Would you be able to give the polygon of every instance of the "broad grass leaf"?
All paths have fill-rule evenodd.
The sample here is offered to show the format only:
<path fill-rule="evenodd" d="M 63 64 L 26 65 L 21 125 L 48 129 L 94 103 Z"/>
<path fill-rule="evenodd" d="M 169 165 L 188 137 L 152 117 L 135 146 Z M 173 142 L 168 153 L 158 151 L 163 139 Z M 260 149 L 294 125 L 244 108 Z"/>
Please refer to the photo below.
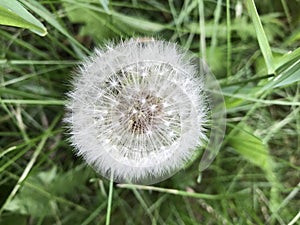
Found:
<path fill-rule="evenodd" d="M 57 202 L 53 196 L 61 197 L 72 196 L 77 193 L 77 191 L 85 187 L 85 183 L 89 178 L 89 171 L 77 167 L 67 172 L 63 173 L 58 173 L 56 167 L 53 167 L 52 169 L 30 175 L 14 199 L 5 206 L 5 210 L 24 215 L 30 215 L 36 217 L 40 217 L 52 215 L 56 214 L 58 209 Z"/>
<path fill-rule="evenodd" d="M 209 49 L 208 47 L 207 56 L 207 62 L 209 66 L 210 64 L 210 68 L 215 76 L 219 78 L 223 76 L 224 76 L 224 72 L 226 69 L 226 60 L 223 60 L 226 56 L 224 48 L 219 47 L 215 47 L 212 52 L 210 47 Z"/>
<path fill-rule="evenodd" d="M 38 20 L 21 5 L 18 1 L 14 0 L 3 0 L 1 1 L 0 2 L 0 24 L 5 25 L 12 26 L 29 29 L 30 30 L 35 33 L 41 36 L 45 36 L 47 34 L 47 30 L 42 23 Z"/>
<path fill-rule="evenodd" d="M 164 25 L 157 23 L 152 22 L 144 19 L 131 16 L 129 16 L 119 13 L 115 12 L 113 13 L 113 17 L 116 21 L 117 20 L 119 28 L 132 29 L 132 32 L 130 33 L 134 33 L 134 31 L 144 32 L 145 33 L 152 33 L 159 32 L 166 28 Z"/>
<path fill-rule="evenodd" d="M 120 31 L 119 34 L 114 27 L 110 25 L 109 20 L 110 22 L 109 16 L 106 14 L 93 11 L 83 7 L 82 8 L 76 7 L 74 9 L 73 5 L 72 5 L 68 3 L 64 3 L 65 10 L 67 13 L 67 15 L 70 20 L 71 21 L 76 24 L 78 23 L 83 24 L 80 28 L 79 35 L 82 36 L 91 36 L 93 39 L 98 41 L 106 39 L 111 39 L 115 34 L 120 35 L 121 35 Z"/>
<path fill-rule="evenodd" d="M 85 184 L 89 178 L 90 180 L 91 170 L 86 169 L 86 167 L 80 167 L 80 166 L 75 168 L 64 173 L 60 173 L 56 176 L 54 181 L 56 181 L 50 184 L 50 188 L 51 192 L 57 194 L 55 195 L 64 196 L 70 196 L 74 195 L 80 190 L 84 190 L 86 186 L 85 185 Z"/>
<path fill-rule="evenodd" d="M 99 1 L 106 12 L 107 13 L 109 13 L 109 0 L 99 0 Z"/>
<path fill-rule="evenodd" d="M 273 87 L 279 87 L 283 86 L 290 85 L 292 84 L 300 81 L 300 58 L 298 61 L 281 74 L 281 75 L 280 79 L 275 80 L 275 83 Z"/>
<path fill-rule="evenodd" d="M 242 83 L 238 85 L 234 85 L 222 88 L 223 93 L 225 97 L 225 100 L 226 108 L 231 110 L 240 106 L 247 104 L 249 104 L 249 102 L 246 97 L 250 97 L 255 98 L 256 95 L 258 90 L 259 90 L 259 87 L 254 87 L 253 85 L 245 84 Z M 238 99 L 237 96 L 240 96 Z"/>
<path fill-rule="evenodd" d="M 292 84 L 297 82 L 300 81 L 300 48 L 298 48 L 293 51 L 288 53 L 283 56 L 282 57 L 278 63 L 278 65 L 276 71 L 278 75 L 278 77 L 273 81 L 272 86 L 275 87 L 279 87 Z"/>
<path fill-rule="evenodd" d="M 152 22 L 145 19 L 126 15 L 112 10 L 108 12 L 100 7 L 87 5 L 82 3 L 76 5 L 68 3 L 64 3 L 65 9 L 70 20 L 74 23 L 81 23 L 85 24 L 81 28 L 80 35 L 91 35 L 94 39 L 101 40 L 109 38 L 115 35 L 119 36 L 124 34 L 131 35 L 138 32 L 149 34 L 159 32 L 166 28 L 166 26 L 161 24 Z"/>
<path fill-rule="evenodd" d="M 229 145 L 233 148 L 241 155 L 252 163 L 259 167 L 263 170 L 268 174 L 272 174 L 273 163 L 267 147 L 261 140 L 250 132 L 250 128 L 245 126 L 241 127 L 238 127 L 232 131 L 231 132 L 228 137 L 229 137 L 228 141 Z"/>
<path fill-rule="evenodd" d="M 300 29 L 298 28 L 294 30 L 292 35 L 288 37 L 287 38 L 285 41 L 285 45 L 288 46 L 290 46 L 296 43 L 300 40 Z"/>
<path fill-rule="evenodd" d="M 26 181 L 29 185 L 24 184 L 18 193 L 13 199 L 13 200 L 6 204 L 4 208 L 5 210 L 24 215 L 31 215 L 35 217 L 41 217 L 51 215 L 53 215 L 57 208 L 56 202 L 52 199 L 36 190 L 42 190 L 47 189 L 47 185 L 54 179 L 47 180 L 49 179 L 44 180 L 42 179 L 48 177 L 53 177 L 53 173 L 56 173 L 56 169 L 53 169 L 47 172 L 43 172 L 43 175 L 39 174 L 33 175 L 28 177 Z"/>
<path fill-rule="evenodd" d="M 71 35 L 69 33 L 65 28 L 60 22 L 56 16 L 55 18 L 55 14 L 52 13 L 38 1 L 34 0 L 20 0 L 20 2 L 33 11 L 56 29 L 61 33 L 66 36 L 68 41 L 71 43 L 77 55 L 81 57 L 82 59 L 85 55 L 82 51 L 82 50 L 87 53 L 89 53 L 89 50 L 87 49 L 81 44 Z"/>
<path fill-rule="evenodd" d="M 277 75 L 264 86 L 261 91 L 270 90 L 270 89 L 284 86 L 293 84 L 300 81 L 300 48 L 297 48 L 297 49 L 282 56 L 277 60 L 277 64 L 276 73 Z"/>
<path fill-rule="evenodd" d="M 270 197 L 271 207 L 271 211 L 275 211 L 281 201 L 278 190 L 279 186 L 280 188 L 280 183 L 277 178 L 276 174 L 274 171 L 275 167 L 275 163 L 270 155 L 267 147 L 262 141 L 262 140 L 257 137 L 252 133 L 250 128 L 246 125 L 238 125 L 238 127 L 230 132 L 228 140 L 229 145 L 237 151 L 241 155 L 246 159 L 255 165 L 259 167 L 264 171 L 266 179 L 271 183 Z"/>
<path fill-rule="evenodd" d="M 278 61 L 277 59 L 276 67 L 276 70 L 277 74 L 281 73 L 285 70 L 291 65 L 300 59 L 300 47 L 292 51 L 290 51 L 282 56 L 281 57 Z"/>

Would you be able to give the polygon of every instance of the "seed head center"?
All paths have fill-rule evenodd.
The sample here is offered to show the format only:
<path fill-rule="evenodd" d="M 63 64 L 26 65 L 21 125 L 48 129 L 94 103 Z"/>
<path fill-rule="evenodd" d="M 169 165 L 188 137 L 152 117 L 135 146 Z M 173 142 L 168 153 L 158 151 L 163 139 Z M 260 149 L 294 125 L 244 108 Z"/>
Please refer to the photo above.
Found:
<path fill-rule="evenodd" d="M 144 97 L 140 98 L 135 98 L 135 100 L 132 105 L 129 109 L 127 114 L 128 116 L 128 127 L 131 132 L 135 134 L 144 134 L 148 131 L 149 131 L 158 123 L 159 123 L 160 118 L 162 115 L 162 105 L 161 100 L 160 98 L 150 94 L 149 94 Z"/>

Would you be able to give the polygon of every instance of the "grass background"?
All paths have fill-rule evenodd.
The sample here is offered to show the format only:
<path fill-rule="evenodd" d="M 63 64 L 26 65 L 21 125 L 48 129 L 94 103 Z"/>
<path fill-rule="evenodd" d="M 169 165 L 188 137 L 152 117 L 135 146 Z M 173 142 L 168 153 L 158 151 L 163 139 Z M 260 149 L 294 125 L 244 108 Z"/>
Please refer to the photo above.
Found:
<path fill-rule="evenodd" d="M 130 225 L 145 224 L 189 224 L 300 224 L 300 113 L 299 81 L 300 77 L 300 2 L 296 0 L 257 1 L 249 0 L 170 0 L 166 1 L 152 0 L 111 1 L 107 0 L 20 0 L 21 6 L 5 12 L 5 1 L 0 4 L 0 66 L 0 225 L 46 224 L 69 225 L 80 224 L 126 224 Z M 221 150 L 214 162 L 201 176 L 201 183 L 197 182 L 200 158 L 189 167 L 169 179 L 154 186 L 117 185 L 103 179 L 72 153 L 72 149 L 67 142 L 63 122 L 65 93 L 70 89 L 69 82 L 76 65 L 84 56 L 89 55 L 94 47 L 113 39 L 129 38 L 134 36 L 153 36 L 175 42 L 205 58 L 220 83 L 225 98 L 227 111 L 227 131 Z M 22 10 L 24 6 L 36 19 L 26 16 Z"/>

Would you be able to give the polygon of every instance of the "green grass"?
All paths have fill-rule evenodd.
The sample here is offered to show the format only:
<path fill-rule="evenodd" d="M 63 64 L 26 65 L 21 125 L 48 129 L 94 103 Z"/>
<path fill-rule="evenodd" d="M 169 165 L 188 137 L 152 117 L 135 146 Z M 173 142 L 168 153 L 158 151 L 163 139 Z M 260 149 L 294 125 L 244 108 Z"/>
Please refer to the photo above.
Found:
<path fill-rule="evenodd" d="M 300 19 L 298 11 L 300 4 L 297 0 L 266 1 L 192 0 L 145 1 L 135 0 L 120 1 L 90 0 L 19 0 L 35 18 L 26 15 L 17 26 L 23 27 L 0 26 L 0 197 L 0 225 L 51 224 L 64 225 L 85 224 L 126 224 L 131 225 L 164 224 L 169 225 L 188 224 L 262 224 L 300 224 L 300 175 L 300 47 Z M 152 186 L 117 184 L 102 178 L 75 156 L 67 140 L 66 128 L 62 120 L 64 113 L 65 94 L 70 88 L 70 80 L 78 62 L 92 51 L 95 46 L 103 44 L 112 39 L 129 38 L 135 36 L 152 36 L 173 41 L 205 58 L 220 84 L 225 98 L 227 113 L 227 129 L 221 150 L 210 167 L 199 174 L 199 157 L 188 167 L 167 180 Z M 7 25 L 13 25 L 14 14 Z M 242 6 L 240 14 L 237 6 Z M 3 19 L 0 24 L 6 24 Z M 40 36 L 31 31 L 44 35 Z"/>

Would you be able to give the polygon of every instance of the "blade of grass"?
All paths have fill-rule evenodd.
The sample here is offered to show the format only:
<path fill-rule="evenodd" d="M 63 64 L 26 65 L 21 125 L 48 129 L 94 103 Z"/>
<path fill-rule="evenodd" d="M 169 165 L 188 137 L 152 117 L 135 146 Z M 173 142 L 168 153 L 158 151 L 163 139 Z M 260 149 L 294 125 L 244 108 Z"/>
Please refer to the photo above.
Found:
<path fill-rule="evenodd" d="M 295 106 L 299 106 L 300 104 L 300 102 L 280 101 L 282 100 L 265 100 L 261 98 L 258 98 L 250 97 L 246 95 L 242 94 L 238 94 L 226 92 L 223 92 L 223 95 L 226 96 L 233 98 L 242 99 L 248 101 L 265 104 L 266 105 L 280 105 Z"/>
<path fill-rule="evenodd" d="M 285 13 L 289 26 L 290 30 L 291 28 L 292 21 L 292 17 L 291 15 L 287 4 L 285 0 L 281 0 L 281 3 Z"/>
<path fill-rule="evenodd" d="M 157 187 L 151 186 L 142 185 L 126 184 L 118 184 L 117 186 L 121 188 L 136 189 L 145 190 L 154 191 L 171 194 L 175 195 L 179 195 L 181 196 L 197 198 L 202 199 L 209 199 L 214 200 L 232 197 L 232 196 L 236 196 L 237 194 L 241 194 L 248 190 L 246 189 L 243 191 L 236 193 L 215 195 L 199 193 L 189 192 L 179 190 L 175 189 L 170 189 Z"/>
<path fill-rule="evenodd" d="M 146 198 L 144 201 L 144 199 L 141 194 L 141 193 L 136 190 L 137 189 L 132 189 L 133 192 L 135 196 L 138 200 L 141 205 L 146 212 L 149 218 L 151 219 L 152 223 L 152 224 L 156 224 L 154 220 L 154 216 L 153 215 L 149 209 L 148 204 L 146 202 Z"/>
<path fill-rule="evenodd" d="M 89 217 L 84 220 L 81 224 L 82 225 L 86 225 L 91 224 L 92 221 L 98 216 L 101 211 L 105 208 L 106 204 L 104 201 L 103 203 L 92 212 Z"/>
<path fill-rule="evenodd" d="M 293 220 L 289 222 L 288 225 L 292 225 L 297 223 L 298 221 L 299 223 L 300 217 L 300 212 L 298 212 L 298 214 L 292 219 Z"/>
<path fill-rule="evenodd" d="M 65 105 L 65 101 L 61 100 L 40 100 L 22 99 L 0 99 L 0 103 L 1 102 L 5 104 L 18 104 L 35 105 Z"/>
<path fill-rule="evenodd" d="M 198 0 L 198 7 L 199 17 L 200 35 L 200 52 L 202 59 L 206 60 L 206 40 L 205 23 L 204 7 L 204 3 L 203 0 Z"/>
<path fill-rule="evenodd" d="M 78 62 L 80 61 L 72 60 L 0 60 L 0 64 L 5 64 L 9 63 L 13 65 L 72 65 L 80 63 Z"/>
<path fill-rule="evenodd" d="M 27 142 L 29 141 L 29 138 L 27 132 L 25 131 L 25 127 L 22 121 L 21 108 L 19 105 L 15 106 L 16 107 L 9 106 L 5 104 L 1 101 L 1 96 L 0 98 L 0 102 L 2 107 L 7 114 L 12 120 L 16 126 L 22 136 L 24 141 Z"/>
<path fill-rule="evenodd" d="M 0 215 L 1 215 L 6 206 L 13 198 L 21 187 L 23 182 L 24 182 L 35 163 L 42 150 L 48 139 L 52 135 L 51 131 L 55 126 L 59 120 L 59 119 L 61 116 L 62 115 L 58 115 L 54 120 L 51 125 L 45 132 L 43 137 L 37 147 L 31 158 L 31 159 L 25 168 L 17 183 L 5 201 L 0 210 Z"/>
<path fill-rule="evenodd" d="M 3 94 L 9 94 L 10 96 L 12 95 L 17 97 L 18 96 L 25 98 L 36 99 L 43 100 L 43 99 L 47 100 L 47 98 L 47 97 L 42 95 L 38 95 L 35 93 L 31 93 L 27 91 L 21 91 L 13 89 L 8 88 L 4 87 L 6 88 L 0 86 L 0 93 Z M 53 99 L 49 99 L 48 97 L 48 100 L 52 100 Z"/>
<path fill-rule="evenodd" d="M 7 40 L 8 40 L 24 48 L 29 50 L 30 51 L 34 54 L 46 59 L 50 56 L 44 52 L 45 51 L 40 50 L 32 44 L 25 41 L 18 37 L 20 36 L 19 33 L 14 33 L 13 35 L 8 33 L 3 30 L 0 30 L 0 35 Z M 5 51 L 9 51 L 9 47 L 7 45 L 6 48 L 2 50 Z M 3 62 L 5 60 L 0 60 L 0 62 Z"/>
<path fill-rule="evenodd" d="M 26 81 L 24 80 L 30 79 L 34 77 L 43 75 L 54 71 L 68 67 L 68 65 L 59 65 L 57 66 L 52 66 L 48 68 L 40 70 L 30 74 L 28 74 L 11 79 L 0 83 L 0 87 L 8 86 L 11 85 L 15 84 L 19 82 Z M 0 63 L 1 65 L 1 61 Z"/>
<path fill-rule="evenodd" d="M 20 151 L 15 153 L 15 155 L 8 160 L 9 161 L 2 165 L 1 165 L 0 169 L 0 173 L 2 173 L 17 160 L 23 156 L 27 152 L 28 152 L 31 146 L 30 145 L 25 147 Z M 1 158 L 7 153 L 9 152 L 6 151 L 4 152 L 0 155 L 0 159 Z M 17 149 L 17 148 L 18 147 L 14 148 Z"/>
<path fill-rule="evenodd" d="M 58 202 L 59 203 L 61 203 L 78 210 L 81 212 L 88 212 L 88 210 L 81 205 L 78 204 L 67 199 L 66 198 L 54 195 L 48 191 L 37 186 L 31 183 L 27 182 L 27 180 L 23 180 L 25 181 L 21 184 L 24 186 L 26 186 L 33 189 L 37 192 L 50 199 L 52 199 Z M 12 173 L 7 171 L 3 171 L 6 173 L 13 179 L 15 180 L 19 180 L 19 177 Z"/>
<path fill-rule="evenodd" d="M 210 55 L 212 55 L 214 52 L 216 45 L 217 47 L 217 42 L 219 22 L 221 17 L 221 12 L 222 0 L 218 0 L 216 8 L 214 12 L 214 21 L 213 30 L 212 34 L 211 41 Z"/>
<path fill-rule="evenodd" d="M 270 81 L 264 86 L 261 88 L 260 92 L 264 92 L 268 90 L 269 91 L 275 88 L 279 88 L 285 86 L 294 84 L 300 81 L 300 60 L 298 60 L 283 71 L 276 76 L 275 78 Z"/>
<path fill-rule="evenodd" d="M 45 19 L 45 21 L 52 25 L 54 27 L 60 32 L 67 37 L 71 44 L 73 45 L 74 49 L 80 57 L 81 58 L 85 57 L 84 56 L 84 53 L 89 53 L 89 50 L 87 49 L 73 37 L 69 34 L 67 30 L 58 22 L 54 16 L 54 14 L 50 13 L 43 5 L 38 2 L 34 0 L 21 0 L 22 3 L 35 12 L 41 17 Z"/>
<path fill-rule="evenodd" d="M 230 0 L 226 0 L 226 12 L 227 30 L 227 77 L 231 76 L 231 55 L 232 57 L 231 48 L 232 50 L 231 43 L 231 24 L 230 7 Z"/>
<path fill-rule="evenodd" d="M 274 65 L 272 52 L 266 35 L 263 27 L 258 13 L 255 5 L 254 0 L 247 0 L 246 2 L 248 10 L 254 26 L 256 33 L 258 42 L 266 64 L 268 72 L 268 74 L 273 74 L 275 71 L 275 67 Z"/>

